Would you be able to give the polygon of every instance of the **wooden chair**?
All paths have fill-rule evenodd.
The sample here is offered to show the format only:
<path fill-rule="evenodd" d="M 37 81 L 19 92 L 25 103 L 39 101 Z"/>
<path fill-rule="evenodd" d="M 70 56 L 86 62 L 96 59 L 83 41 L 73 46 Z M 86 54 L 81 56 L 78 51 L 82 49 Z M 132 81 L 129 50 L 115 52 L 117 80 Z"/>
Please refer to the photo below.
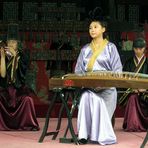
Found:
<path fill-rule="evenodd" d="M 140 147 L 140 148 L 144 148 L 146 143 L 147 143 L 148 139 L 148 130 L 146 134 L 146 135 L 141 146 Z"/>
<path fill-rule="evenodd" d="M 53 89 L 54 94 L 53 99 L 52 99 L 50 104 L 46 115 L 45 124 L 41 135 L 39 139 L 39 142 L 43 142 L 45 136 L 53 136 L 52 139 L 53 140 L 55 140 L 59 132 L 61 126 L 62 114 L 64 110 L 65 107 L 66 111 L 66 112 L 68 120 L 68 125 L 65 131 L 63 138 L 60 138 L 60 142 L 64 143 L 68 143 L 73 142 L 76 144 L 80 144 L 78 142 L 78 140 L 74 131 L 72 123 L 72 119 L 73 113 L 77 107 L 78 103 L 79 94 L 81 93 L 81 89 L 79 89 L 72 87 L 68 87 L 70 88 L 57 88 Z M 62 105 L 60 109 L 57 125 L 56 130 L 52 132 L 49 132 L 47 131 L 48 129 L 50 117 L 52 110 L 57 99 L 60 99 L 62 101 Z M 68 103 L 68 99 L 71 98 L 72 100 L 72 104 L 70 109 L 69 110 Z M 68 139 L 69 138 L 66 138 L 68 130 L 70 130 L 70 131 L 72 138 Z"/>

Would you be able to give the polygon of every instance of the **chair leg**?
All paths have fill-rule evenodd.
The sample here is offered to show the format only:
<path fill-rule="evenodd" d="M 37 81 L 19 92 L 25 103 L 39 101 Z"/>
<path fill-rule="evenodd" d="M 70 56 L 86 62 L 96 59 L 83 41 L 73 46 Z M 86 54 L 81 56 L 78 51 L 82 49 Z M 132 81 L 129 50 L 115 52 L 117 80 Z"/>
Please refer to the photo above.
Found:
<path fill-rule="evenodd" d="M 141 144 L 140 148 L 144 148 L 146 143 L 147 143 L 148 139 L 148 130 L 144 140 L 143 141 L 142 146 Z"/>
<path fill-rule="evenodd" d="M 47 134 L 47 132 L 49 124 L 50 115 L 56 100 L 57 96 L 56 92 L 52 100 L 50 105 L 49 106 L 46 116 L 45 124 L 43 130 L 43 131 L 40 137 L 39 141 L 40 143 L 43 142 L 44 139 Z"/>
<path fill-rule="evenodd" d="M 72 98 L 72 104 L 71 108 L 68 112 L 70 113 L 72 119 L 73 115 L 73 114 L 78 105 L 79 99 L 79 97 L 81 93 L 81 89 L 76 89 L 76 88 L 71 90 L 67 93 L 69 94 L 68 97 L 71 98 Z M 71 122 L 70 124 L 68 120 L 68 124 L 64 134 L 64 137 L 59 139 L 61 140 L 60 141 L 63 143 L 67 143 L 76 142 L 74 143 L 78 144 L 78 140 L 74 138 L 77 138 L 74 132 L 74 136 L 73 133 L 71 133 L 72 137 L 73 138 L 66 138 L 68 131 L 71 127 L 70 128 L 71 124 Z M 73 131 L 73 127 L 72 125 L 72 129 Z M 70 120 L 72 120 L 71 118 Z M 68 98 L 67 99 L 68 101 Z"/>
<path fill-rule="evenodd" d="M 63 104 L 64 104 L 67 114 L 68 120 L 68 124 L 70 131 L 70 132 L 72 136 L 72 138 L 75 144 L 79 144 L 76 136 L 73 128 L 72 121 L 72 117 L 66 102 L 65 101 L 64 96 L 61 92 L 61 99 Z"/>
<path fill-rule="evenodd" d="M 58 121 L 56 129 L 57 133 L 53 135 L 55 136 L 52 137 L 52 140 L 55 140 L 59 132 L 59 130 L 61 126 L 62 116 L 64 109 L 64 105 L 62 103 L 62 106 L 61 106 L 58 118 Z"/>
<path fill-rule="evenodd" d="M 74 104 L 73 103 L 70 111 L 71 116 L 73 116 L 73 112 L 75 111 L 76 105 Z M 65 137 L 66 137 L 68 132 L 69 126 L 69 122 L 65 131 L 64 136 Z"/>
<path fill-rule="evenodd" d="M 59 132 L 59 130 L 61 126 L 62 115 L 64 110 L 64 104 L 62 104 L 62 105 L 59 112 L 58 121 L 55 134 L 53 135 L 52 140 L 55 140 Z M 67 103 L 69 97 L 69 93 L 67 93 L 64 91 L 64 98 Z M 61 97 L 60 93 L 61 95 L 61 90 L 63 93 L 63 89 L 62 91 L 61 89 L 58 94 L 59 94 L 59 96 L 60 100 L 61 100 L 60 96 Z"/>
<path fill-rule="evenodd" d="M 112 123 L 113 129 L 115 125 L 115 115 L 114 113 L 111 120 Z"/>

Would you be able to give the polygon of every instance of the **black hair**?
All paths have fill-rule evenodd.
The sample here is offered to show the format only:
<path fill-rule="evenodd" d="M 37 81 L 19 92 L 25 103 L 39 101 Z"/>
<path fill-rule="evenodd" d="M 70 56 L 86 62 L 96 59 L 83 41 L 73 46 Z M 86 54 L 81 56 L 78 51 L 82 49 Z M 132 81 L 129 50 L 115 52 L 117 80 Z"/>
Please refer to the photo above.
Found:
<path fill-rule="evenodd" d="M 102 8 L 98 7 L 96 7 L 96 8 L 90 11 L 89 14 L 89 21 L 90 23 L 94 21 L 95 21 L 99 22 L 101 26 L 107 28 L 107 18 L 104 16 Z"/>
<path fill-rule="evenodd" d="M 103 38 L 106 38 L 107 36 L 107 23 L 108 19 L 107 18 L 103 13 L 103 12 L 102 8 L 98 7 L 95 8 L 91 11 L 89 13 L 89 24 L 92 22 L 99 22 L 100 25 L 105 28 L 105 32 L 103 34 Z"/>
<path fill-rule="evenodd" d="M 0 47 L 5 48 L 7 45 L 6 41 L 0 41 Z"/>

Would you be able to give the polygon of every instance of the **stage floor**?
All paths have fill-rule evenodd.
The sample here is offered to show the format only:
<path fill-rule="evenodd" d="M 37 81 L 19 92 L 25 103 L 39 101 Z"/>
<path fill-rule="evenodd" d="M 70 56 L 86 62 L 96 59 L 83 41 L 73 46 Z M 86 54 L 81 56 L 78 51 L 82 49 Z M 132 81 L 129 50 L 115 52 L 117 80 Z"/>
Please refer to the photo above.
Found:
<path fill-rule="evenodd" d="M 65 148 L 76 148 L 80 147 L 95 148 L 104 147 L 97 144 L 77 145 L 76 145 L 73 143 L 68 144 L 64 143 L 59 143 L 59 137 L 62 137 L 64 132 L 67 125 L 67 119 L 65 118 L 62 119 L 62 125 L 57 139 L 52 141 L 50 136 L 46 136 L 43 142 L 41 143 L 38 142 L 39 139 L 42 132 L 43 126 L 44 126 L 45 118 L 38 118 L 39 123 L 41 128 L 40 131 L 15 131 L 11 132 L 5 131 L 0 131 L 0 148 L 58 148 L 56 147 Z M 105 148 L 140 148 L 144 138 L 145 138 L 146 132 L 139 132 L 141 133 L 135 132 L 125 132 L 122 130 L 122 126 L 123 118 L 116 118 L 115 125 L 114 129 L 117 136 L 118 141 L 117 144 L 110 145 L 106 145 Z M 57 118 L 51 118 L 48 131 L 53 131 L 55 128 L 57 120 Z M 75 119 L 74 117 L 73 122 L 74 127 L 76 127 L 76 117 Z M 148 148 L 148 142 L 145 147 L 146 148 Z M 67 135 L 70 137 L 70 134 Z"/>

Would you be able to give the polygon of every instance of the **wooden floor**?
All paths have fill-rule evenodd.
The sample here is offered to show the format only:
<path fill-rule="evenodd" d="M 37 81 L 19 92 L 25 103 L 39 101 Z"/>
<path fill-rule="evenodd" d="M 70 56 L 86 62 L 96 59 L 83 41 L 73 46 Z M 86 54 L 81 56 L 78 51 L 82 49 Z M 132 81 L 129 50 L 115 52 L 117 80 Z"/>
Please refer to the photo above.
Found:
<path fill-rule="evenodd" d="M 62 125 L 57 139 L 52 141 L 50 136 L 46 136 L 43 142 L 41 143 L 38 142 L 40 136 L 44 125 L 45 119 L 46 118 L 38 118 L 39 123 L 41 128 L 40 131 L 31 131 L 27 132 L 23 131 L 15 131 L 11 132 L 1 131 L 0 134 L 0 148 L 60 148 L 69 148 L 86 147 L 87 145 L 87 148 L 103 148 L 101 147 L 110 148 L 140 148 L 141 145 L 146 134 L 146 132 L 139 132 L 141 133 L 135 132 L 125 132 L 122 130 L 122 126 L 123 118 L 116 118 L 115 127 L 115 132 L 118 140 L 117 144 L 102 146 L 101 146 L 98 144 L 92 144 L 90 143 L 86 145 L 76 145 L 73 143 L 68 144 L 62 143 L 59 142 L 59 137 L 62 137 L 64 132 L 67 125 L 67 120 L 65 117 L 62 121 Z M 49 123 L 49 131 L 53 131 L 55 127 L 57 122 L 57 118 L 51 118 L 50 122 Z M 76 129 L 76 118 L 73 119 L 73 124 Z M 145 147 L 146 148 L 148 148 L 148 142 Z M 70 138 L 70 133 L 68 135 Z"/>

